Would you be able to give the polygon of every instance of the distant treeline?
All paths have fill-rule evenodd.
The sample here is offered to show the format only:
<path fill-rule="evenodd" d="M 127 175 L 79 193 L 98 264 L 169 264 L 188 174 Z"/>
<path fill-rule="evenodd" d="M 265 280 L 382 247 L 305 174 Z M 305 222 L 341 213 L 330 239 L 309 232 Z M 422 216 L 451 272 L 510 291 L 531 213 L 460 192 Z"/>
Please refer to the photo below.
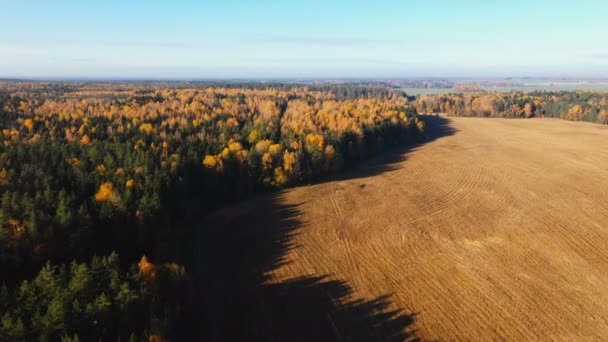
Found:
<path fill-rule="evenodd" d="M 216 81 L 192 81 L 188 82 L 166 81 L 143 81 L 134 83 L 128 82 L 30 82 L 23 81 L 13 82 L 0 82 L 3 86 L 0 90 L 0 96 L 5 96 L 16 91 L 26 92 L 21 94 L 27 96 L 43 93 L 48 98 L 54 98 L 59 97 L 66 93 L 75 93 L 85 91 L 106 91 L 118 96 L 125 92 L 132 92 L 142 95 L 154 93 L 156 90 L 169 88 L 177 90 L 184 89 L 218 88 L 229 89 L 256 90 L 276 90 L 288 92 L 298 90 L 304 90 L 312 92 L 331 92 L 336 100 L 364 98 L 386 98 L 396 96 L 405 96 L 404 92 L 397 89 L 400 83 L 388 82 L 331 82 L 311 81 L 307 83 L 284 82 L 278 81 L 266 82 L 260 81 L 254 82 L 248 81 L 238 82 Z M 441 83 L 424 81 L 410 82 L 417 87 L 432 87 Z"/>
<path fill-rule="evenodd" d="M 178 322 L 183 322 L 182 288 L 188 273 L 178 264 L 187 261 L 192 222 L 198 222 L 201 211 L 260 192 L 312 181 L 394 145 L 415 139 L 424 128 L 413 107 L 402 93 L 383 88 L 353 86 L 261 85 L 236 85 L 187 87 L 153 83 L 59 83 L 9 82 L 0 84 L 0 277 L 4 282 L 0 294 L 0 340 L 82 338 L 86 340 L 111 339 L 157 335 L 176 338 Z M 93 255 L 114 255 L 95 259 Z"/>
<path fill-rule="evenodd" d="M 420 113 L 444 113 L 455 116 L 498 117 L 509 117 L 513 118 L 524 117 L 552 117 L 575 121 L 585 121 L 603 124 L 608 124 L 608 92 L 578 91 L 568 91 L 546 92 L 539 91 L 526 93 L 521 92 L 499 93 L 491 93 L 481 92 L 422 96 L 415 101 L 415 106 Z"/>

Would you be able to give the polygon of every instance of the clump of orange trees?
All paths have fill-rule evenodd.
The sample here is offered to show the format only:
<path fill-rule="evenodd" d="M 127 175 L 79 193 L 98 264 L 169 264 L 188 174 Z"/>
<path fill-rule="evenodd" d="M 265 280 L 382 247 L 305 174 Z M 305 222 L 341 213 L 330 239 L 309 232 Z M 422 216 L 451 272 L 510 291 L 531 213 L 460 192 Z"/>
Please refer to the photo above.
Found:
<path fill-rule="evenodd" d="M 379 88 L 288 85 L 262 85 L 147 84 L 0 82 L 0 278 L 14 282 L 32 276 L 47 261 L 59 263 L 90 259 L 93 254 L 107 255 L 116 249 L 126 263 L 135 263 L 144 253 L 156 260 L 180 260 L 190 232 L 187 228 L 201 210 L 258 192 L 311 181 L 391 146 L 415 138 L 424 126 L 416 118 L 416 111 L 403 94 Z M 155 273 L 146 271 L 143 278 L 148 279 Z M 139 268 L 151 270 L 143 260 Z"/>

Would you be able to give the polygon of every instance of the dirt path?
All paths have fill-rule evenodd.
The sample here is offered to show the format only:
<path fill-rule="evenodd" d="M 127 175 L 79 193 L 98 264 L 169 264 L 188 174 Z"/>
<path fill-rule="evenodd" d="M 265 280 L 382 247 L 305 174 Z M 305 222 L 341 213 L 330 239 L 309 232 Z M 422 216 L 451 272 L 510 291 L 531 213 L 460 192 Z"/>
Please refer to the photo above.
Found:
<path fill-rule="evenodd" d="M 342 303 L 388 298 L 381 311 L 399 310 L 415 319 L 414 324 L 404 324 L 397 329 L 413 332 L 422 340 L 484 340 L 497 339 L 520 340 L 602 340 L 608 335 L 608 164 L 608 128 L 597 125 L 546 119 L 525 120 L 449 118 L 454 134 L 436 139 L 405 153 L 402 160 L 386 165 L 373 160 L 345 175 L 343 179 L 286 191 L 273 199 L 278 206 L 293 208 L 289 244 L 275 261 L 260 271 L 265 276 L 258 282 L 271 286 L 302 277 L 322 276 L 348 284 L 349 290 L 333 299 Z M 251 226 L 265 226 L 269 232 L 283 220 L 268 220 L 269 211 L 257 207 L 263 199 L 257 198 L 214 215 L 210 220 L 222 219 L 226 228 L 236 232 Z M 330 318 L 334 339 L 345 340 L 344 328 Z M 379 340 L 389 339 L 382 329 L 371 334 Z M 405 339 L 391 332 L 393 339 Z"/>

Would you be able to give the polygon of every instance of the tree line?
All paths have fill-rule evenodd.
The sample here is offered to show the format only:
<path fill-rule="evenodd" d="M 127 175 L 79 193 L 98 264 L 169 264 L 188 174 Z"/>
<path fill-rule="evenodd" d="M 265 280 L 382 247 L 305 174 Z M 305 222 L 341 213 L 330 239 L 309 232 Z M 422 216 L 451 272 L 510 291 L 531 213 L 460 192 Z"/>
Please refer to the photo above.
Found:
<path fill-rule="evenodd" d="M 462 93 L 422 96 L 415 101 L 415 106 L 420 113 L 444 113 L 455 116 L 500 117 L 519 118 L 542 117 L 552 117 L 575 121 L 584 121 L 604 124 L 608 124 L 608 92 L 592 91 L 554 91 L 548 92 L 537 91 L 528 93 L 520 92 L 498 93 L 483 92 Z"/>

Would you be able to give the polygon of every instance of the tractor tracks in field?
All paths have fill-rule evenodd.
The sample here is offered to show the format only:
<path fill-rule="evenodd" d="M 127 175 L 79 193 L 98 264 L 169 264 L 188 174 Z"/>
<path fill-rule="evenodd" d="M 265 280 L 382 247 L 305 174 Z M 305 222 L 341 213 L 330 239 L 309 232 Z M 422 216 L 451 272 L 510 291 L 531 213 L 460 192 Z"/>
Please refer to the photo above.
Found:
<path fill-rule="evenodd" d="M 353 242 L 351 237 L 350 224 L 345 219 L 338 195 L 342 190 L 336 188 L 336 182 L 331 182 L 328 187 L 329 189 L 329 194 L 328 198 L 332 208 L 336 222 L 336 232 L 341 245 L 346 251 L 345 255 L 346 259 L 345 261 L 350 269 L 360 278 L 362 274 L 360 264 L 355 256 L 355 252 L 353 248 Z"/>

